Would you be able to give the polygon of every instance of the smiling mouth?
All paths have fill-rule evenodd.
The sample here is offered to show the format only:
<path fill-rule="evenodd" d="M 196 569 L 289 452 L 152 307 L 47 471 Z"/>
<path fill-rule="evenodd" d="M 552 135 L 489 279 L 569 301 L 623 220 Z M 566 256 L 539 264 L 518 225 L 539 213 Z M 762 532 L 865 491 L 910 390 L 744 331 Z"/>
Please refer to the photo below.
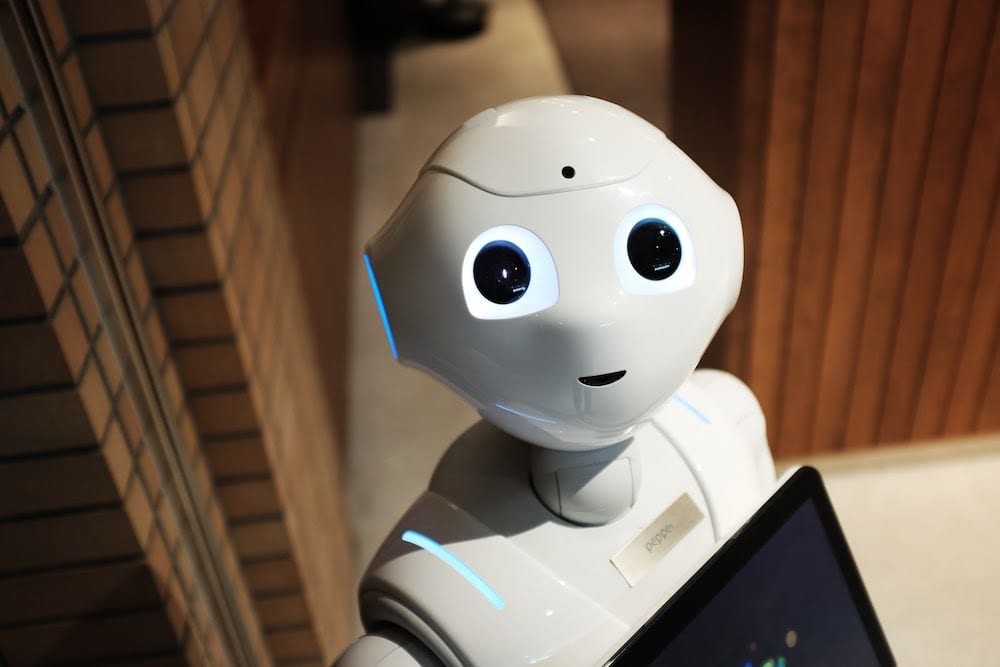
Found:
<path fill-rule="evenodd" d="M 596 387 L 602 387 L 613 383 L 625 376 L 627 370 L 620 370 L 620 371 L 598 375 L 586 376 L 578 378 L 579 382 L 587 386 Z"/>

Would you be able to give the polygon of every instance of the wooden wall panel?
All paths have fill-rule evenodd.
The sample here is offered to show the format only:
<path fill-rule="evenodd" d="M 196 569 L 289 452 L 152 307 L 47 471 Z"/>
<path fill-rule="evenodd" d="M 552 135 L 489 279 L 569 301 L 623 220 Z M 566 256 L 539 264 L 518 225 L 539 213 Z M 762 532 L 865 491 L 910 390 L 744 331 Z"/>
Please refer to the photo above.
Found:
<path fill-rule="evenodd" d="M 754 174 L 758 174 L 767 145 L 770 105 L 769 86 L 759 84 L 763 81 L 770 82 L 775 52 L 770 46 L 774 39 L 777 2 L 769 0 L 759 3 L 751 8 L 741 2 L 743 25 L 743 41 L 745 56 L 740 59 L 740 70 L 735 80 L 739 82 L 728 125 L 738 129 L 735 139 L 740 148 L 731 187 L 734 198 L 739 201 L 744 214 L 756 219 L 760 217 L 763 204 L 763 191 L 757 185 Z M 759 229 L 752 226 L 744 226 L 745 266 L 743 297 L 737 304 L 717 342 L 710 347 L 710 353 L 718 358 L 716 365 L 730 369 L 740 377 L 749 377 L 749 357 L 734 341 L 749 340 L 752 310 L 755 299 L 760 238 Z M 731 146 L 717 146 L 716 150 L 723 162 L 731 152 Z"/>
<path fill-rule="evenodd" d="M 994 342 L 992 368 L 982 399 L 977 425 L 977 429 L 982 431 L 995 430 L 1000 430 L 1000 409 L 996 406 L 1000 405 L 1000 355 L 997 351 L 998 340 Z"/>
<path fill-rule="evenodd" d="M 796 409 L 783 409 L 771 413 L 779 439 L 791 450 L 803 451 L 807 448 L 814 414 L 819 365 L 800 361 L 815 358 L 815 352 L 822 344 L 835 249 L 837 227 L 843 200 L 842 196 L 850 127 L 857 92 L 856 88 L 865 5 L 861 0 L 846 0 L 840 3 L 828 3 L 822 10 L 822 26 L 818 44 L 818 63 L 809 123 L 808 156 L 802 175 L 804 182 L 793 271 L 795 275 L 787 318 L 796 325 L 789 326 L 782 376 L 778 378 L 786 388 L 794 388 L 800 402 Z"/>
<path fill-rule="evenodd" d="M 747 259 L 742 300 L 715 342 L 709 360 L 746 378 L 766 411 L 772 445 L 778 455 L 796 455 L 1000 428 L 997 349 L 1000 307 L 997 193 L 1000 187 L 998 3 L 979 0 L 857 0 L 850 2 L 759 1 L 738 6 L 719 0 L 696 12 L 675 8 L 675 32 L 705 33 L 704 16 L 713 9 L 740 16 L 714 23 L 725 34 L 709 43 L 678 38 L 673 56 L 675 71 L 675 141 L 734 194 L 744 219 Z M 738 99 L 732 118 L 740 128 L 738 141 L 706 140 L 714 129 L 698 122 L 698 104 L 705 104 L 703 57 L 732 64 L 729 74 L 711 77 L 720 100 Z M 692 96 L 684 94 L 689 81 L 700 81 Z M 732 54 L 707 53 L 722 47 Z"/>
<path fill-rule="evenodd" d="M 845 442 L 849 445 L 874 442 L 879 432 L 878 422 L 887 382 L 885 363 L 891 353 L 892 338 L 902 292 L 901 287 L 912 238 L 912 227 L 923 184 L 923 171 L 927 163 L 927 152 L 951 13 L 950 3 L 935 0 L 913 4 L 901 67 L 901 77 L 891 128 L 888 160 L 883 167 L 885 183 L 875 224 L 874 253 L 867 286 L 857 275 L 843 278 L 856 283 L 855 289 L 867 290 L 865 306 L 860 324 L 861 335 L 850 394 Z"/>
<path fill-rule="evenodd" d="M 783 64 L 773 71 L 768 137 L 763 166 L 763 201 L 760 231 L 761 260 L 756 267 L 755 295 L 749 343 L 750 347 L 749 377 L 766 414 L 779 423 L 781 410 L 780 391 L 788 342 L 789 304 L 793 295 L 793 283 L 786 278 L 795 271 L 797 237 L 800 229 L 808 149 L 808 138 L 815 91 L 816 59 L 812 45 L 817 41 L 820 25 L 821 7 L 810 0 L 797 0 L 778 3 L 774 44 L 774 62 Z"/>
<path fill-rule="evenodd" d="M 991 393 L 989 389 L 991 361 L 994 369 L 998 364 L 998 349 L 1000 345 L 1000 316 L 995 306 L 997 295 L 1000 291 L 1000 209 L 994 192 L 992 218 L 988 219 L 987 240 L 983 245 L 978 283 L 975 288 L 961 347 L 955 352 L 958 357 L 951 399 L 948 404 L 944 428 L 946 433 L 961 433 L 981 429 L 1000 428 L 996 423 L 998 409 L 994 406 L 1000 401 L 994 390 L 990 403 L 994 408 L 987 411 L 985 398 Z M 981 413 L 992 412 L 992 423 L 987 427 L 980 418 Z"/>
<path fill-rule="evenodd" d="M 954 9 L 941 81 L 936 97 L 935 113 L 922 186 L 918 194 L 919 208 L 912 225 L 908 263 L 902 283 L 901 301 L 893 340 L 878 441 L 898 441 L 909 437 L 913 428 L 915 400 L 926 364 L 928 334 L 933 326 L 933 311 L 942 289 L 943 271 L 950 237 L 966 233 L 968 222 L 957 217 L 955 205 L 962 179 L 967 178 L 967 161 L 972 125 L 978 106 L 985 61 L 993 28 L 995 5 L 982 1 L 959 3 Z"/>
<path fill-rule="evenodd" d="M 987 302 L 978 305 L 982 312 L 972 311 L 978 282 L 995 296 L 1000 287 L 996 282 L 989 288 L 988 272 L 1000 275 L 988 262 L 989 237 L 997 238 L 996 195 L 1000 188 L 1000 106 L 1000 35 L 994 32 L 985 61 L 986 68 L 979 89 L 980 98 L 968 146 L 968 154 L 954 216 L 955 226 L 951 231 L 933 322 L 928 329 L 930 337 L 923 382 L 919 387 L 913 432 L 915 437 L 922 438 L 941 432 L 961 432 L 969 429 L 968 419 L 964 425 L 949 422 L 949 404 L 964 404 L 961 409 L 976 405 L 975 392 L 967 390 L 976 383 L 958 379 L 964 348 L 971 348 L 969 360 L 977 359 L 981 370 L 982 361 L 996 342 L 988 335 L 996 326 L 974 321 L 977 316 L 992 314 Z M 1000 261 L 995 254 L 992 262 Z"/>
<path fill-rule="evenodd" d="M 847 149 L 847 165 L 843 189 L 840 193 L 842 209 L 840 217 L 833 223 L 837 226 L 836 249 L 822 344 L 817 350 L 819 367 L 813 428 L 803 439 L 814 449 L 822 451 L 832 450 L 842 443 L 846 429 L 846 414 L 851 394 L 852 375 L 859 349 L 858 322 L 864 309 L 865 293 L 858 285 L 869 275 L 877 227 L 879 203 L 884 186 L 884 168 L 890 145 L 889 139 L 898 87 L 899 73 L 898 67 L 904 45 L 909 9 L 907 0 L 887 1 L 868 5 L 866 9 L 861 65 L 858 71 L 850 140 Z"/>

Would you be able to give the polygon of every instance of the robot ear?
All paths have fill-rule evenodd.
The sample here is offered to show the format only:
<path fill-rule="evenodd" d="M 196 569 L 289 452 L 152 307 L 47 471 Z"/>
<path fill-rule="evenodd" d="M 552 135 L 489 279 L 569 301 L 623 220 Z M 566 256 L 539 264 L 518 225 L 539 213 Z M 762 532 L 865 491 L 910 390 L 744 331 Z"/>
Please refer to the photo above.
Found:
<path fill-rule="evenodd" d="M 462 288 L 467 308 L 472 316 L 481 319 L 509 319 L 538 312 L 555 305 L 559 295 L 558 277 L 554 261 L 548 248 L 538 236 L 523 227 L 511 225 L 502 225 L 488 229 L 475 238 L 466 250 L 462 267 Z"/>
<path fill-rule="evenodd" d="M 694 283 L 696 275 L 696 253 L 691 235 L 684 221 L 676 212 L 658 204 L 645 204 L 630 210 L 619 223 L 614 238 L 614 261 L 619 278 L 627 292 L 642 295 L 656 295 L 679 291 L 688 288 Z"/>

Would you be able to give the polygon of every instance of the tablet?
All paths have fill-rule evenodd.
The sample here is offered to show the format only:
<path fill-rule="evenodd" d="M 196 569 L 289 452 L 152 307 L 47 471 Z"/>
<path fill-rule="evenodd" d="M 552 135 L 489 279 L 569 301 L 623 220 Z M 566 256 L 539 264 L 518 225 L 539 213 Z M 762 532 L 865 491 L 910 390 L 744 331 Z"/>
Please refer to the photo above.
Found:
<path fill-rule="evenodd" d="M 798 469 L 748 521 L 607 663 L 619 667 L 643 665 L 752 667 L 879 666 L 896 665 L 817 470 L 805 467 Z"/>

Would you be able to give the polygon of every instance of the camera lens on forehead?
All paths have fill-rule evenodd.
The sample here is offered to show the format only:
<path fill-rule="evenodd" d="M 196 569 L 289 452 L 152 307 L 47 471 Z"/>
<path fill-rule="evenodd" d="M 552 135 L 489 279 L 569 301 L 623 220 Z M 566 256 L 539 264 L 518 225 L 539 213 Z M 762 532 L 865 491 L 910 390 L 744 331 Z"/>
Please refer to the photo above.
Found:
<path fill-rule="evenodd" d="M 634 226 L 628 237 L 627 246 L 628 257 L 634 269 L 644 278 L 655 281 L 663 280 L 674 274 L 680 264 L 682 253 L 679 237 L 672 227 L 662 220 L 655 218 L 650 218 L 641 221 Z"/>
<path fill-rule="evenodd" d="M 530 267 L 526 257 L 519 247 L 507 241 L 495 241 L 484 246 L 479 252 L 474 261 L 473 268 L 474 281 L 479 292 L 488 300 L 497 304 L 507 304 L 515 302 L 524 295 L 530 282 Z"/>

